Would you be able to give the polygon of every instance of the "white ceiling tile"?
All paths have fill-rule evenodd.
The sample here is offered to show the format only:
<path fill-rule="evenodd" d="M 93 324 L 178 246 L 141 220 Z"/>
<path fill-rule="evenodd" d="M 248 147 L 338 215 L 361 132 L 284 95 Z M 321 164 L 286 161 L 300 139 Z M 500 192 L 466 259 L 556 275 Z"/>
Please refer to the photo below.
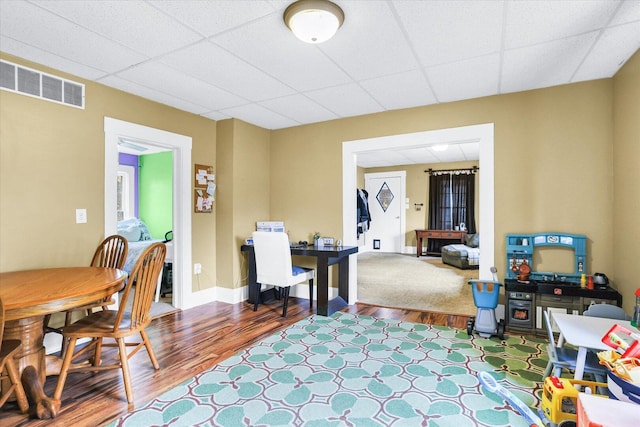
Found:
<path fill-rule="evenodd" d="M 0 46 L 2 51 L 6 53 L 25 58 L 38 58 L 38 63 L 43 64 L 47 64 L 48 67 L 59 70 L 63 70 L 67 73 L 90 80 L 96 80 L 104 76 L 106 72 L 101 70 L 95 69 L 89 66 L 68 60 L 62 57 L 29 45 L 24 44 L 20 41 L 6 37 L 0 36 Z"/>
<path fill-rule="evenodd" d="M 387 2 L 356 1 L 352 2 L 344 2 L 345 22 L 336 36 L 318 47 L 323 51 L 350 76 L 355 80 L 368 79 L 388 75 L 419 68 L 419 64 L 409 46 L 404 40 L 404 36 L 392 13 Z M 386 21 L 385 25 L 379 24 Z"/>
<path fill-rule="evenodd" d="M 355 84 L 351 84 L 307 92 L 307 96 L 330 111 L 341 117 L 348 117 L 356 115 L 361 115 L 380 111 L 380 105 L 359 86 Z"/>
<path fill-rule="evenodd" d="M 36 4 L 89 30 L 146 55 L 153 56 L 168 52 L 201 39 L 199 34 L 179 23 L 166 14 L 146 3 L 141 1 L 128 1 L 125 14 L 122 9 L 122 1 L 114 0 L 88 1 L 65 0 L 47 1 L 37 0 Z"/>
<path fill-rule="evenodd" d="M 224 89 L 248 100 L 259 101 L 294 94 L 293 90 L 260 70 L 253 65 L 247 63 L 223 49 L 207 41 L 205 41 L 167 55 L 161 58 L 162 62 L 177 70 Z"/>
<path fill-rule="evenodd" d="M 614 18 L 609 25 L 617 25 L 627 23 L 640 20 L 640 1 L 636 0 L 627 0 L 622 2 L 621 6 L 618 10 Z"/>
<path fill-rule="evenodd" d="M 248 104 L 246 105 L 227 109 L 220 111 L 224 114 L 267 129 L 278 129 L 290 127 L 298 125 L 295 121 L 275 113 L 257 104 Z"/>
<path fill-rule="evenodd" d="M 293 34 L 285 25 L 281 15 L 272 15 L 213 38 L 212 41 L 229 52 L 233 52 L 245 61 L 249 61 L 260 70 L 298 91 L 306 91 L 348 83 L 352 80 L 322 52 L 318 46 L 305 43 L 296 38 Z M 269 37 L 264 36 L 269 33 Z"/>
<path fill-rule="evenodd" d="M 200 115 L 208 111 L 205 107 L 197 105 L 188 101 L 167 94 L 121 78 L 116 76 L 109 76 L 102 81 L 101 83 L 132 94 L 185 111 Z M 88 98 L 87 103 L 92 102 L 92 100 Z"/>
<path fill-rule="evenodd" d="M 218 109 L 222 109 L 245 104 L 247 102 L 239 97 L 182 73 L 177 73 L 169 67 L 160 63 L 145 63 L 127 69 L 119 73 L 118 76 L 143 86 L 159 88 L 165 93 L 185 100 L 189 100 L 194 103 L 205 107 L 209 110 Z"/>
<path fill-rule="evenodd" d="M 595 40 L 597 32 L 528 47 L 506 51 L 503 60 L 503 68 L 501 92 L 505 93 L 535 89 L 569 83 L 571 78 Z"/>
<path fill-rule="evenodd" d="M 301 124 L 305 124 L 331 120 L 339 118 L 335 114 L 314 102 L 307 97 L 303 95 L 296 94 L 261 102 L 260 105 L 272 111 L 281 115 L 292 119 Z"/>
<path fill-rule="evenodd" d="M 112 72 L 127 66 L 132 63 L 144 61 L 146 57 L 68 21 L 52 14 L 32 4 L 21 1 L 3 1 L 0 16 L 0 34 L 28 45 L 61 57 L 65 60 L 81 64 L 107 72 Z M 37 57 L 27 57 L 26 59 L 46 64 L 45 58 Z M 37 53 L 33 49 L 32 54 Z"/>
<path fill-rule="evenodd" d="M 208 37 L 228 31 L 275 12 L 276 8 L 268 2 L 251 0 L 217 0 L 213 1 L 195 0 L 152 0 L 151 4 L 204 36 Z"/>
<path fill-rule="evenodd" d="M 560 39 L 585 33 L 602 27 L 611 19 L 619 1 L 594 1 L 584 0 L 542 1 L 530 0 L 528 1 L 514 1 L 506 2 L 507 12 L 505 47 L 509 49 L 541 43 L 556 39 Z"/>
<path fill-rule="evenodd" d="M 422 66 L 427 67 L 493 53 L 499 51 L 502 33 L 503 2 L 493 1 L 430 1 L 426 2 L 412 1 L 397 1 L 392 3 L 397 11 Z"/>
<path fill-rule="evenodd" d="M 466 99 L 470 97 L 475 98 L 495 94 L 499 86 L 500 54 L 493 54 L 485 56 L 429 68 L 426 71 L 434 91 L 439 102 L 448 102 Z"/>
<path fill-rule="evenodd" d="M 588 80 L 612 77 L 617 71 L 640 47 L 640 21 L 618 26 L 605 30 L 597 41 L 589 55 L 576 73 L 572 81 L 576 82 Z"/>
<path fill-rule="evenodd" d="M 418 106 L 428 105 L 436 103 L 436 99 L 421 70 L 413 70 L 405 72 L 362 81 L 361 85 L 369 94 L 374 99 L 387 110 L 407 108 Z"/>
<path fill-rule="evenodd" d="M 204 117 L 217 121 L 233 118 L 231 116 L 215 111 L 212 112 L 211 112 L 200 114 Z"/>

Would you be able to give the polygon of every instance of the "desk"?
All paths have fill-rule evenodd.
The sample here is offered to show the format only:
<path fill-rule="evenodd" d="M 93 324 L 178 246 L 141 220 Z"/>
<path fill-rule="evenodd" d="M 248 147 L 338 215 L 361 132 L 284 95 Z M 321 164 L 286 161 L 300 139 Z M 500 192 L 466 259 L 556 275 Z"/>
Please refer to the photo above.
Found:
<path fill-rule="evenodd" d="M 317 259 L 316 270 L 317 308 L 317 314 L 328 316 L 328 277 L 329 265 L 338 264 L 339 283 L 338 288 L 339 296 L 343 299 L 348 302 L 349 298 L 349 256 L 358 252 L 358 246 L 338 246 L 316 247 L 311 245 L 306 247 L 298 248 L 291 248 L 292 255 L 315 257 Z M 242 245 L 241 251 L 248 253 L 248 278 L 247 283 L 249 287 L 249 302 L 254 303 L 256 296 L 256 270 L 254 249 L 252 245 Z M 314 296 L 310 296 L 311 300 Z"/>
<path fill-rule="evenodd" d="M 601 351 L 604 350 L 610 350 L 612 349 L 601 341 L 602 337 L 606 334 L 613 325 L 617 324 L 629 330 L 637 330 L 628 321 L 613 319 L 586 316 L 552 312 L 552 318 L 555 322 L 564 340 L 571 345 L 578 347 L 578 353 L 574 378 L 582 381 L 587 352 L 590 349 Z"/>
<path fill-rule="evenodd" d="M 424 238 L 425 242 L 425 250 L 428 250 L 428 239 L 447 240 L 459 240 L 463 245 L 467 231 L 447 230 L 432 230 L 416 229 L 417 257 L 421 256 L 423 252 L 422 249 L 423 245 L 422 244 Z M 440 255 L 440 253 L 432 252 L 427 252 L 427 255 Z"/>
<path fill-rule="evenodd" d="M 30 384 L 40 392 L 47 374 L 59 374 L 53 370 L 47 371 L 45 352 L 43 344 L 43 320 L 45 315 L 70 309 L 97 301 L 110 296 L 122 289 L 127 275 L 124 271 L 112 268 L 90 267 L 71 267 L 69 268 L 51 268 L 0 273 L 0 295 L 5 307 L 5 338 L 10 339 L 18 339 L 22 341 L 21 351 L 18 355 L 18 366 L 21 373 L 28 366 L 35 368 L 38 384 Z M 55 416 L 54 412 L 48 416 Z"/>

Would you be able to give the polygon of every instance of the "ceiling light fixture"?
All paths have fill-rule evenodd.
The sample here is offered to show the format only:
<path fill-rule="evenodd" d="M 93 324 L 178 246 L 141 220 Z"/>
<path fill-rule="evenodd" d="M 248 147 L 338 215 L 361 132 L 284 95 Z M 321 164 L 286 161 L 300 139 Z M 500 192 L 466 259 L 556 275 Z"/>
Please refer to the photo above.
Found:
<path fill-rule="evenodd" d="M 431 150 L 440 152 L 445 151 L 447 150 L 448 146 L 447 144 L 440 144 L 438 145 L 434 145 L 430 147 L 433 149 Z"/>
<path fill-rule="evenodd" d="M 327 0 L 299 0 L 288 6 L 283 15 L 284 21 L 288 28 L 301 40 L 307 43 L 315 44 L 324 42 L 330 39 L 342 25 L 344 21 L 344 13 L 340 7 L 333 3 Z"/>

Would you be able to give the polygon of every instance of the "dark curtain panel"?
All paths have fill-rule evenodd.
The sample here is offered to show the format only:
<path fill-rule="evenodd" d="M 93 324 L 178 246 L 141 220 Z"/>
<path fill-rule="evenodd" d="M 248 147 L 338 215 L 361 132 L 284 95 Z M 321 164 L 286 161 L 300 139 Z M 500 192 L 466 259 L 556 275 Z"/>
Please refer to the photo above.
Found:
<path fill-rule="evenodd" d="M 475 214 L 475 174 L 454 174 L 445 173 L 429 175 L 429 188 L 428 229 L 441 230 L 453 230 L 455 226 L 464 222 L 469 234 L 476 233 Z M 444 241 L 430 240 L 427 247 L 427 251 L 440 253 L 440 247 L 448 243 Z"/>
<path fill-rule="evenodd" d="M 461 174 L 459 175 L 451 175 L 452 203 L 452 217 L 454 226 L 464 222 L 467 228 L 469 234 L 476 233 L 475 214 L 475 174 Z"/>

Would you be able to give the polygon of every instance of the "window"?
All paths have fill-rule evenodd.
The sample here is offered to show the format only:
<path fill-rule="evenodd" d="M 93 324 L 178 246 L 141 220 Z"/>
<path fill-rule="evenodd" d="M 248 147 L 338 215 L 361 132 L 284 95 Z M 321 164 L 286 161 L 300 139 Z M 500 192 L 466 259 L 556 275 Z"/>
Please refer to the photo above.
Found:
<path fill-rule="evenodd" d="M 133 166 L 129 166 L 119 165 L 117 175 L 117 220 L 119 221 L 136 216 L 135 215 L 135 205 L 134 201 L 135 193 L 135 171 Z"/>

